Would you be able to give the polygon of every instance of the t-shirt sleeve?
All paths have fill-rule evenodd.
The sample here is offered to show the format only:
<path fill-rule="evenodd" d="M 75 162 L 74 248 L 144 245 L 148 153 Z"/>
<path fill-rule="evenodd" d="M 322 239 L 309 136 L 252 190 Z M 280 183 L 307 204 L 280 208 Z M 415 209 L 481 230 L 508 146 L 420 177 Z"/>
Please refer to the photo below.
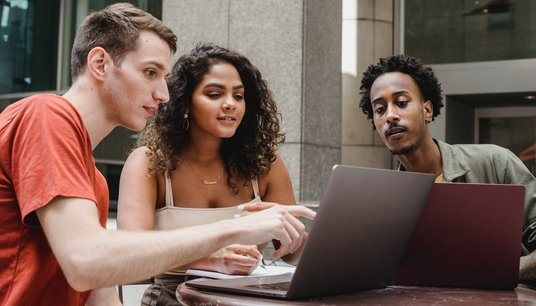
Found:
<path fill-rule="evenodd" d="M 25 110 L 21 117 L 13 143 L 12 164 L 13 182 L 23 221 L 26 225 L 34 225 L 38 223 L 34 211 L 46 205 L 57 196 L 85 198 L 95 201 L 94 189 L 88 172 L 87 153 L 91 154 L 91 148 L 87 133 L 78 115 L 66 101 L 60 100 L 56 101 L 37 101 Z"/>

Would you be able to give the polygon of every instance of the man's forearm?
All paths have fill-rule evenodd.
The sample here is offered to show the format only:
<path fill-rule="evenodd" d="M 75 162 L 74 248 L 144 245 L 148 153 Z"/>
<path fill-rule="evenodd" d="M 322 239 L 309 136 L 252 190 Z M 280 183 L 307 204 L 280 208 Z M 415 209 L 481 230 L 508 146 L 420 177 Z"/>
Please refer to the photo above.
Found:
<path fill-rule="evenodd" d="M 201 258 L 238 239 L 239 233 L 236 228 L 222 221 L 218 223 L 170 231 L 125 231 L 105 230 L 98 222 L 98 212 L 93 202 L 85 199 L 63 198 L 56 198 L 50 203 L 37 211 L 40 222 L 50 245 L 70 285 L 78 291 L 83 291 L 141 280 Z"/>
<path fill-rule="evenodd" d="M 533 252 L 528 255 L 520 257 L 520 261 L 519 280 L 522 281 L 536 280 L 536 252 L 533 251 Z"/>
<path fill-rule="evenodd" d="M 277 206 L 241 218 L 225 220 L 215 223 L 168 231 L 117 231 L 104 229 L 98 222 L 98 214 L 95 204 L 85 199 L 58 198 L 37 211 L 38 217 L 50 245 L 70 285 L 78 291 L 83 291 L 141 280 L 200 259 L 230 244 L 256 245 L 274 239 L 281 241 L 282 246 L 277 251 L 282 255 L 296 251 L 302 242 L 306 227 L 295 217 L 314 218 L 314 212 L 303 207 L 293 206 Z"/>
<path fill-rule="evenodd" d="M 149 231 L 145 232 L 105 231 L 94 237 L 94 250 L 78 262 L 72 263 L 74 272 L 72 284 L 76 289 L 82 290 L 127 283 L 137 280 L 145 279 L 155 275 L 189 263 L 204 257 L 230 243 L 229 241 L 236 240 L 231 228 L 218 224 L 213 224 L 199 227 L 194 227 L 171 231 Z M 75 286 L 78 280 L 82 281 Z"/>

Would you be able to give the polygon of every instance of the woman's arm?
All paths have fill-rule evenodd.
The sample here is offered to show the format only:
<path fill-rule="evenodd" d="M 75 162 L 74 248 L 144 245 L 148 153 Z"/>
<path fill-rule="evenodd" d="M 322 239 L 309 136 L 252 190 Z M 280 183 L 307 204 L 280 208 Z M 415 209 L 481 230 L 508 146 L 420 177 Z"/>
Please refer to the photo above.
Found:
<path fill-rule="evenodd" d="M 276 158 L 274 162 L 272 162 L 269 173 L 259 179 L 262 202 L 273 202 L 285 205 L 292 205 L 296 203 L 292 186 L 292 183 L 287 169 L 280 155 L 276 151 Z"/>
<path fill-rule="evenodd" d="M 107 287 L 91 290 L 89 297 L 86 303 L 86 306 L 119 306 L 123 305 L 120 300 L 117 291 L 115 287 Z"/>
<path fill-rule="evenodd" d="M 156 175 L 149 173 L 150 161 L 146 155 L 147 147 L 140 147 L 133 151 L 129 156 L 124 165 L 120 179 L 118 203 L 117 223 L 118 229 L 141 230 L 153 230 L 155 223 L 155 212 L 157 197 L 157 182 Z"/>
<path fill-rule="evenodd" d="M 271 165 L 270 172 L 265 176 L 260 179 L 261 199 L 262 197 L 263 202 L 272 202 L 284 205 L 294 205 L 296 202 L 289 173 L 287 168 L 279 154 L 276 151 L 276 159 Z M 302 251 L 305 240 L 305 238 L 300 247 L 296 252 L 285 255 L 281 257 L 285 262 L 292 264 L 296 264 L 298 261 Z M 279 247 L 279 241 L 273 241 L 274 247 L 276 251 Z M 273 256 L 277 256 L 277 250 Z"/>

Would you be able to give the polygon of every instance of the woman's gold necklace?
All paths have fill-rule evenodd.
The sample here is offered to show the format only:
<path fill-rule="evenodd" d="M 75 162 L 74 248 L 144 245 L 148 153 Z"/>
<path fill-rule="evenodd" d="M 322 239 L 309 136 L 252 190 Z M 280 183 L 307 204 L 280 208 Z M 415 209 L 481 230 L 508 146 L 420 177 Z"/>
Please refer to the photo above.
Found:
<path fill-rule="evenodd" d="M 194 174 L 202 183 L 204 185 L 216 185 L 219 180 L 223 175 L 224 171 L 224 167 L 222 167 L 219 175 L 216 179 L 212 181 L 201 178 L 194 169 L 190 162 L 187 159 L 186 161 L 187 163 Z"/>

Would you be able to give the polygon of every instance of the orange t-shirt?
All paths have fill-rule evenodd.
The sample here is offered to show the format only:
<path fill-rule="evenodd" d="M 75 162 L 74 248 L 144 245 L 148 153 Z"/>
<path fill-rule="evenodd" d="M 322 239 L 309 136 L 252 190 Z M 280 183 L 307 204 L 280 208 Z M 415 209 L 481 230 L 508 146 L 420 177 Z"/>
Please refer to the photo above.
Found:
<path fill-rule="evenodd" d="M 40 94 L 26 98 L 7 107 L 0 115 L 0 305 L 84 305 L 88 294 L 77 292 L 69 286 L 40 226 L 35 211 L 46 205 L 57 196 L 90 199 L 98 206 L 100 223 L 105 227 L 109 202 L 107 184 L 102 174 L 97 170 L 88 133 L 80 116 L 74 107 L 62 97 L 50 94 Z"/>

